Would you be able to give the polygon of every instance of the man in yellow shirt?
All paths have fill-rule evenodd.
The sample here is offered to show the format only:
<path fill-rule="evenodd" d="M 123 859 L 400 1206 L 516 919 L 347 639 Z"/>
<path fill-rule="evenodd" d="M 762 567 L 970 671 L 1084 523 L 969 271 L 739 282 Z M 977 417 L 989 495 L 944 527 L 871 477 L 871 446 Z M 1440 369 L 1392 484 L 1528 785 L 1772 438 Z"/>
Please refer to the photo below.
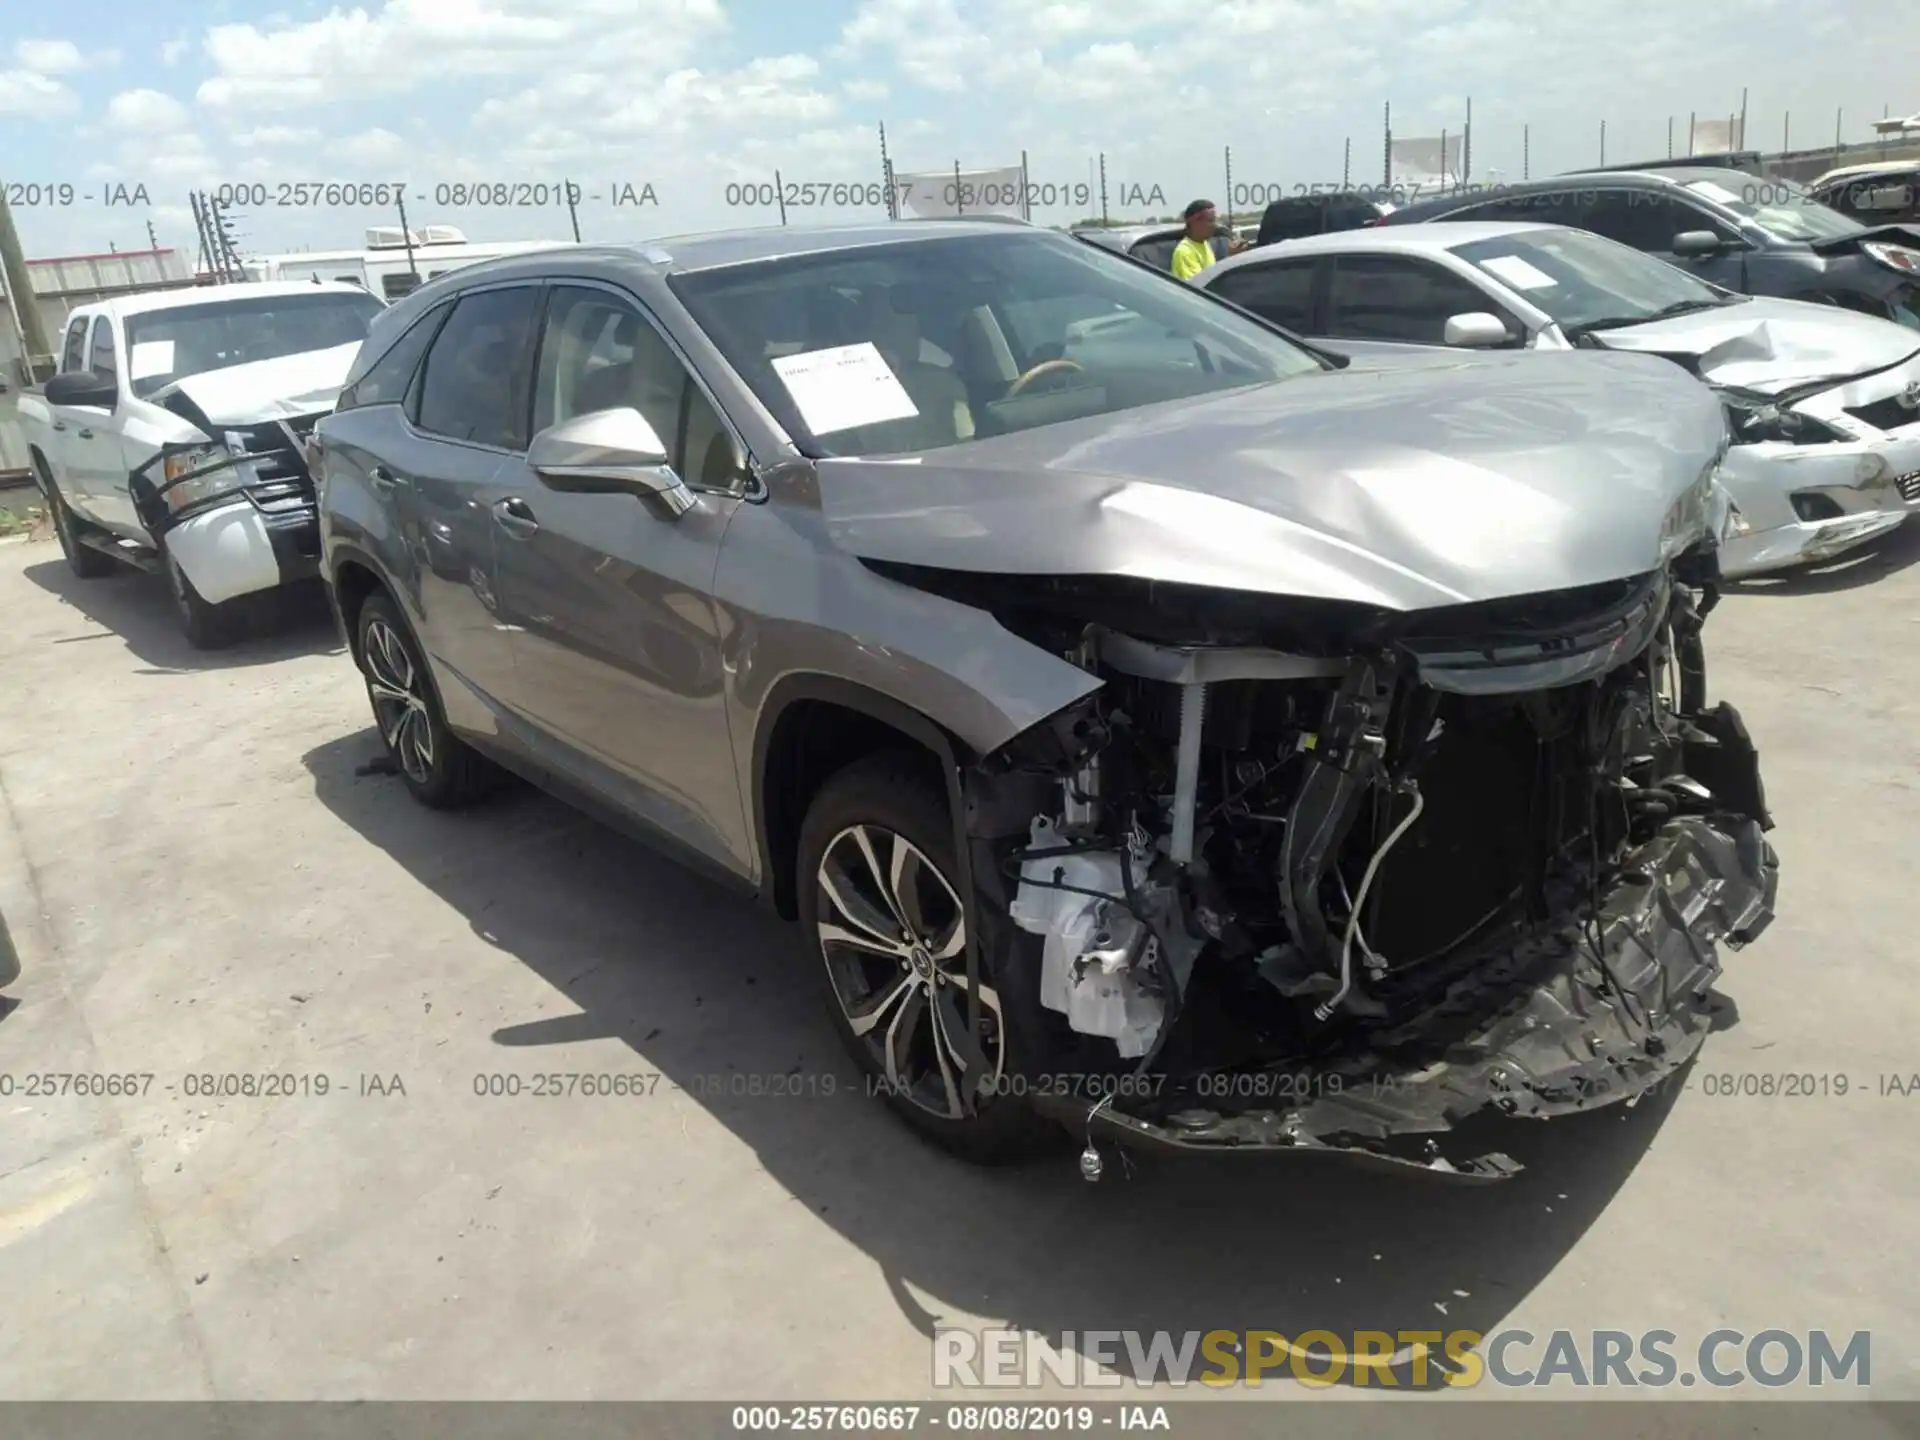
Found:
<path fill-rule="evenodd" d="M 1171 274 L 1177 280 L 1189 280 L 1214 264 L 1216 259 L 1211 244 L 1217 225 L 1216 206 L 1210 200 L 1194 200 L 1182 211 L 1187 232 L 1172 251 Z M 1245 242 L 1234 238 L 1229 244 L 1229 254 L 1245 248 Z"/>

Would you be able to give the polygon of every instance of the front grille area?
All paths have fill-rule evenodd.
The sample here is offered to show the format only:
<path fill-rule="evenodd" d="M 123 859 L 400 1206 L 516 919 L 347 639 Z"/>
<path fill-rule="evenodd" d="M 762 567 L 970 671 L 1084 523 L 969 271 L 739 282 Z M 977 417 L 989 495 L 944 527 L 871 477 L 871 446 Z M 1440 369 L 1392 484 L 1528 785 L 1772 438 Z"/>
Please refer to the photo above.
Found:
<path fill-rule="evenodd" d="M 1920 410 L 1909 408 L 1896 396 L 1858 407 L 1849 407 L 1847 413 L 1881 430 L 1895 430 L 1920 422 Z"/>
<path fill-rule="evenodd" d="M 1896 477 L 1894 482 L 1903 500 L 1909 503 L 1920 501 L 1920 469 Z"/>
<path fill-rule="evenodd" d="M 249 488 L 249 495 L 266 509 L 292 508 L 296 505 L 313 503 L 315 494 L 304 454 L 305 441 L 321 416 L 316 414 L 240 428 L 237 433 L 244 437 L 247 452 L 255 457 L 254 468 L 259 482 Z"/>

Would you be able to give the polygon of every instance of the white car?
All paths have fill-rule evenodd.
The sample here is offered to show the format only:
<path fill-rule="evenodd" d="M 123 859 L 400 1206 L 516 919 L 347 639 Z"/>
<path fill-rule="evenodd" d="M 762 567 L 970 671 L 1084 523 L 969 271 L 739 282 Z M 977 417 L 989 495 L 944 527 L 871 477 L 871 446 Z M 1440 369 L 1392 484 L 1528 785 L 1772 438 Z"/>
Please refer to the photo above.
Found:
<path fill-rule="evenodd" d="M 1261 248 L 1219 263 L 1191 282 L 1363 364 L 1368 356 L 1447 347 L 1557 351 L 1591 348 L 1647 352 L 1670 358 L 1719 392 L 1728 418 L 1730 444 L 1720 474 L 1733 506 L 1721 551 L 1722 574 L 1735 578 L 1826 560 L 1900 525 L 1920 504 L 1920 334 L 1888 320 L 1831 306 L 1731 293 L 1628 246 L 1568 227 L 1502 222 L 1442 222 L 1335 233 Z"/>
<path fill-rule="evenodd" d="M 75 574 L 87 579 L 114 572 L 117 561 L 165 573 L 182 630 L 195 647 L 212 648 L 232 642 L 247 597 L 317 577 L 319 550 L 314 491 L 304 451 L 308 431 L 334 404 L 371 320 L 385 305 L 355 285 L 320 283 L 246 283 L 137 294 L 83 306 L 73 311 L 64 330 L 58 371 L 41 391 L 21 395 L 19 417 L 36 480 L 45 494 L 63 550 Z"/>

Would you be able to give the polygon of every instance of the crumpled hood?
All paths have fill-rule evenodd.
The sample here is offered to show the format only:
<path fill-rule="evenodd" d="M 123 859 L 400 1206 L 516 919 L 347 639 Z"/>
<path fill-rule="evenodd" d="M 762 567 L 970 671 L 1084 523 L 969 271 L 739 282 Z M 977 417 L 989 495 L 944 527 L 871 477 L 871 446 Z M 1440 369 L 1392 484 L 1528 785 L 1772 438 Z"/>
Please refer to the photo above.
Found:
<path fill-rule="evenodd" d="M 209 371 L 179 378 L 148 397 L 154 403 L 164 405 L 173 396 L 182 396 L 216 425 L 241 425 L 311 414 L 333 408 L 359 349 L 359 341 L 348 344 Z"/>
<path fill-rule="evenodd" d="M 1798 384 L 1855 375 L 1892 366 L 1920 351 L 1920 335 L 1894 322 L 1835 306 L 1758 296 L 1729 306 L 1685 314 L 1646 324 L 1593 332 L 1593 340 L 1606 348 L 1662 355 L 1681 362 L 1711 383 L 1772 394 Z"/>
<path fill-rule="evenodd" d="M 985 574 L 1102 574 L 1362 603 L 1403 611 L 1552 591 L 1648 573 L 1663 562 L 1663 529 L 1675 504 L 1690 494 L 1684 538 L 1706 533 L 1712 483 L 1700 484 L 1724 443 L 1724 416 L 1714 393 L 1662 359 L 1591 352 L 1486 356 L 1444 351 L 1043 427 L 903 457 L 817 461 L 821 509 L 834 542 L 867 559 Z"/>

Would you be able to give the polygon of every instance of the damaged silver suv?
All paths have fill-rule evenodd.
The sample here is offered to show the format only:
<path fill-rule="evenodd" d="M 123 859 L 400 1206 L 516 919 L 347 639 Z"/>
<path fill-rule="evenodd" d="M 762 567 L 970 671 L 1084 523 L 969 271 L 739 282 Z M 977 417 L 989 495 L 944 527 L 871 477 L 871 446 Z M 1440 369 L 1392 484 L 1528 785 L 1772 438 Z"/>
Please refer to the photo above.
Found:
<path fill-rule="evenodd" d="M 1434 1137 L 1476 1110 L 1548 1117 L 1637 1097 L 1693 1057 L 1709 1027 L 1718 948 L 1750 941 L 1772 918 L 1777 872 L 1755 752 L 1734 709 L 1708 703 L 1701 626 L 1715 599 L 1714 510 L 1725 420 L 1713 393 L 1660 358 L 1628 354 L 1419 356 L 1364 370 L 1321 355 L 1227 303 L 1066 237 L 1015 224 L 910 222 L 824 230 L 779 229 L 523 256 L 461 270 L 378 317 L 335 413 L 316 429 L 326 580 L 393 762 L 419 801 L 454 806 L 513 770 L 764 898 L 800 925 L 835 1022 L 873 1089 L 935 1141 L 986 1161 L 1071 1127 L 1174 1148 L 1338 1151 L 1470 1179 L 1511 1173 L 1505 1156 L 1444 1156 Z"/>

